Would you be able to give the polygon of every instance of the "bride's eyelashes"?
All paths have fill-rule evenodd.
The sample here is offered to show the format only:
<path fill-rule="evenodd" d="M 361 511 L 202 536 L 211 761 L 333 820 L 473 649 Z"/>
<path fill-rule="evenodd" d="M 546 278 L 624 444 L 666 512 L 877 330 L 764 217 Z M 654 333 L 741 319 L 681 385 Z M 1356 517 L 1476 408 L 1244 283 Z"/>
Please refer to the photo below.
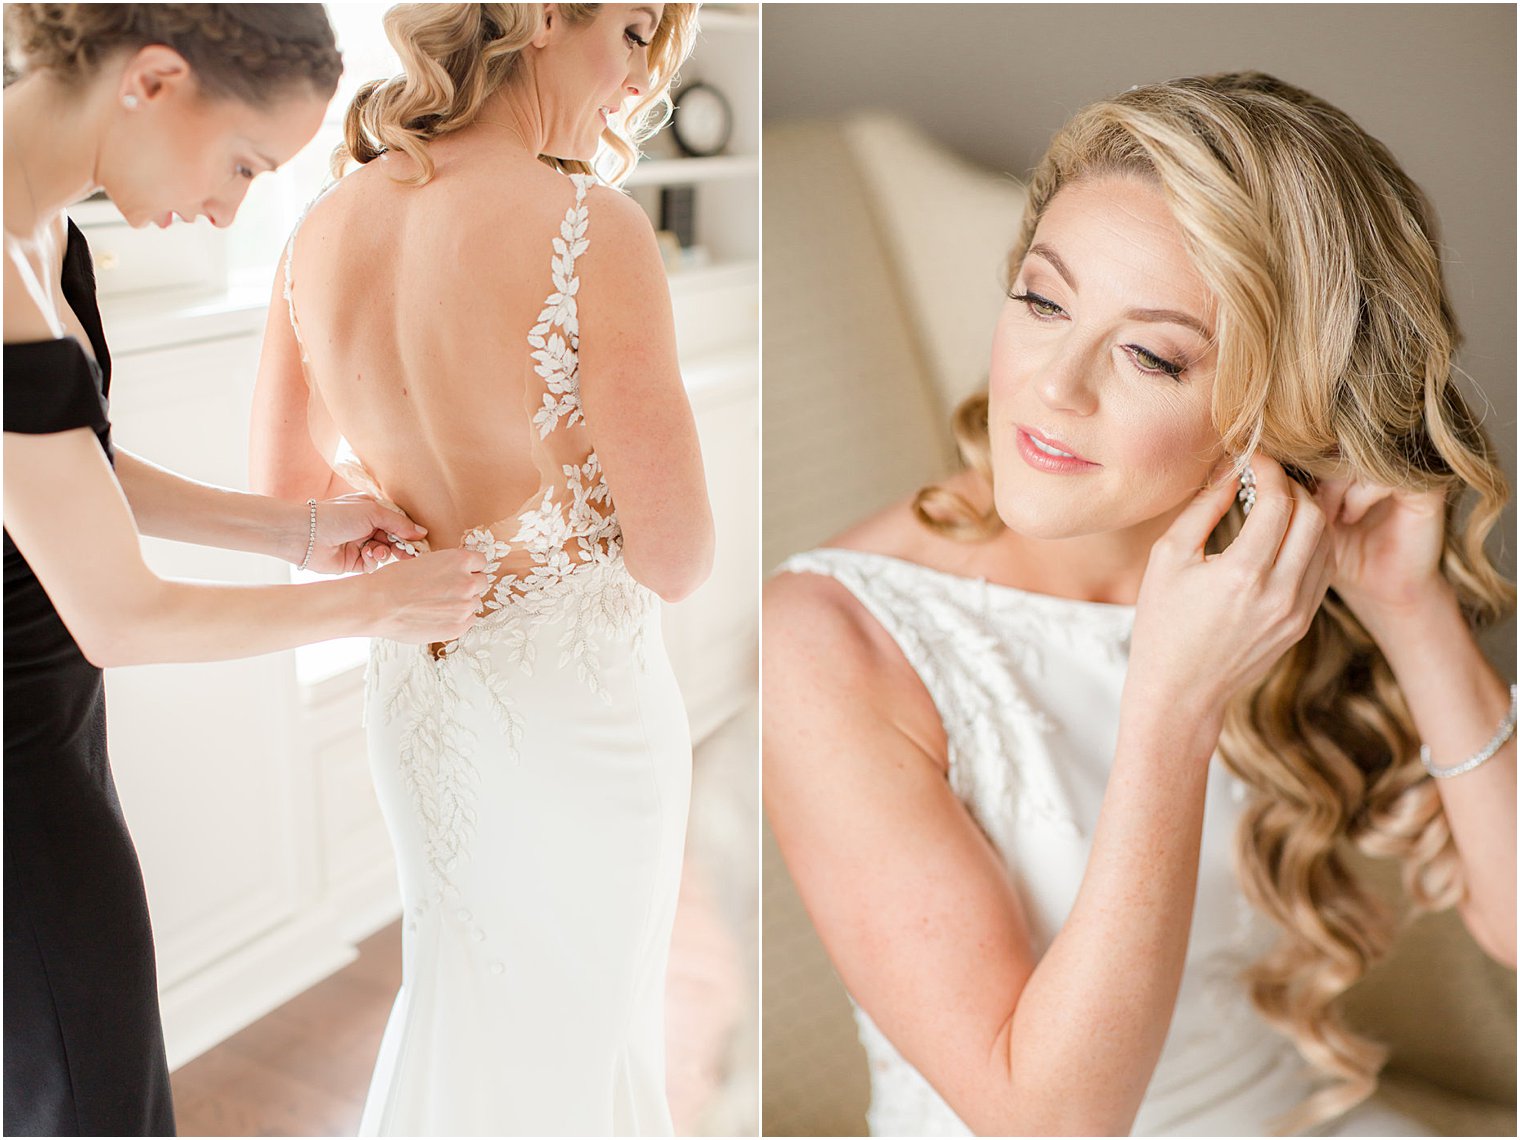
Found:
<path fill-rule="evenodd" d="M 1138 344 L 1126 344 L 1119 346 L 1129 355 L 1137 370 L 1146 375 L 1163 376 L 1175 380 L 1182 376 L 1186 368 L 1185 364 L 1167 359 Z M 1058 304 L 1032 291 L 1018 292 L 1010 291 L 1008 295 L 1011 300 L 1023 303 L 1031 316 L 1039 321 L 1054 321 L 1066 315 L 1065 310 Z"/>
<path fill-rule="evenodd" d="M 1138 344 L 1128 344 L 1121 346 L 1131 357 L 1139 371 L 1149 374 L 1165 376 L 1172 379 L 1179 379 L 1185 370 L 1185 365 L 1158 356 Z"/>
<path fill-rule="evenodd" d="M 1064 314 L 1064 310 L 1056 303 L 1032 291 L 1021 293 L 1010 291 L 1008 295 L 1010 299 L 1024 303 L 1032 315 L 1043 320 L 1048 320 Z"/>
<path fill-rule="evenodd" d="M 633 44 L 641 48 L 648 48 L 649 41 L 641 37 L 635 29 L 631 27 L 625 30 L 625 37 Z"/>

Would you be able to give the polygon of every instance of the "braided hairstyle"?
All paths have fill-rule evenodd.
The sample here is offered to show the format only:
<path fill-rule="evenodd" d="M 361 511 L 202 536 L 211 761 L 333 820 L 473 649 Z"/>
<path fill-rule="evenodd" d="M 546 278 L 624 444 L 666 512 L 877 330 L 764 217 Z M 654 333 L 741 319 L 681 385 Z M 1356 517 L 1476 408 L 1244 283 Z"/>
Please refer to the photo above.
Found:
<path fill-rule="evenodd" d="M 332 97 L 342 70 L 341 56 L 322 4 L 86 4 L 5 4 L 6 83 L 35 68 L 45 68 L 68 83 L 84 82 L 112 55 L 159 43 L 174 49 L 189 63 L 202 92 L 213 98 L 234 98 L 255 107 L 265 107 L 300 84 L 324 98 Z"/>

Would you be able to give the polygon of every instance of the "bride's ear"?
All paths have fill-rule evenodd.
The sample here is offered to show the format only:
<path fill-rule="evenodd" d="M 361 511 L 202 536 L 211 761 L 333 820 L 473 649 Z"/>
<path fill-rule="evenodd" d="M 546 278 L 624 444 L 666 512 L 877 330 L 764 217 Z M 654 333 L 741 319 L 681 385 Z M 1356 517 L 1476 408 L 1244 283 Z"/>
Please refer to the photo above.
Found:
<path fill-rule="evenodd" d="M 556 3 L 543 4 L 543 18 L 540 28 L 531 41 L 533 47 L 543 49 L 555 35 L 561 21 Z"/>

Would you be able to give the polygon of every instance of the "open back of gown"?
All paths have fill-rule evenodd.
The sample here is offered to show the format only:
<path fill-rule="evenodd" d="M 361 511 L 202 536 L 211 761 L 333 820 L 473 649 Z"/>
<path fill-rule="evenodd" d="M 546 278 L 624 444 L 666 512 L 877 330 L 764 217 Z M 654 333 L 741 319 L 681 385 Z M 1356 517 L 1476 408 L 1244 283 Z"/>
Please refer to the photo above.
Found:
<path fill-rule="evenodd" d="M 360 1134 L 659 1135 L 672 1131 L 664 1088 L 663 992 L 689 799 L 690 744 L 685 713 L 660 636 L 658 599 L 627 574 L 617 514 L 579 399 L 578 263 L 595 237 L 587 176 L 564 179 L 564 216 L 542 240 L 544 300 L 520 332 L 526 359 L 520 391 L 497 372 L 465 416 L 493 435 L 503 487 L 463 487 L 460 498 L 518 502 L 506 515 L 467 527 L 460 543 L 486 554 L 494 582 L 476 624 L 456 641 L 429 647 L 374 640 L 365 689 L 371 771 L 396 852 L 403 910 L 403 983 L 385 1033 Z M 359 352 L 328 368 L 328 347 L 345 342 L 342 312 L 315 321 L 303 302 L 324 288 L 322 279 L 303 277 L 302 226 L 287 249 L 287 294 L 317 417 L 345 438 L 331 462 L 349 483 L 391 503 L 385 483 L 347 440 L 346 416 L 386 458 L 385 479 L 404 484 L 408 447 L 425 447 L 427 411 L 393 416 L 399 436 L 379 434 L 361 383 L 409 383 Z M 342 266 L 344 226 L 327 227 L 322 263 Z M 438 259 L 446 261 L 451 241 L 480 240 L 462 215 L 458 235 L 439 239 Z M 365 205 L 362 192 L 321 206 L 362 212 Z M 365 282 L 379 305 L 395 282 Z M 371 399 L 409 410 L 389 388 Z"/>

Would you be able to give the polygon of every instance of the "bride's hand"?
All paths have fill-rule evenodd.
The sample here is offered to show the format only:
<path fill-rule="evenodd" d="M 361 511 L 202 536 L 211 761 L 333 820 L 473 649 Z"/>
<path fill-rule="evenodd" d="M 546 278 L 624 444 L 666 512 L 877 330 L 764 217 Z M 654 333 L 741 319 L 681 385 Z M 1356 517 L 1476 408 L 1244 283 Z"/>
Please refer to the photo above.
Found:
<path fill-rule="evenodd" d="M 392 542 L 392 537 L 413 543 L 425 536 L 426 531 L 403 513 L 381 505 L 372 497 L 362 492 L 317 502 L 317 533 L 308 568 L 319 573 L 338 574 L 372 570 L 392 557 L 409 558 L 414 556 Z M 304 524 L 299 535 L 299 549 L 292 560 L 298 566 L 305 552 L 309 532 Z"/>
<path fill-rule="evenodd" d="M 422 644 L 451 641 L 463 634 L 475 620 L 482 597 L 491 585 L 484 554 L 459 547 L 424 554 L 379 568 L 363 584 L 377 593 L 377 623 L 371 635 L 409 643 Z"/>
<path fill-rule="evenodd" d="M 1164 711 L 1171 724 L 1197 733 L 1211 754 L 1227 702 L 1240 689 L 1260 679 L 1281 655 L 1304 635 L 1327 590 L 1335 565 L 1323 508 L 1271 458 L 1259 454 L 1251 460 L 1257 483 L 1256 503 L 1233 543 L 1219 555 L 1205 555 L 1205 543 L 1234 500 L 1238 484 L 1225 467 L 1186 507 L 1152 549 L 1139 595 L 1123 702 L 1138 712 L 1153 716 Z M 1338 497 L 1327 497 L 1338 508 Z"/>
<path fill-rule="evenodd" d="M 1446 494 L 1441 489 L 1424 492 L 1402 490 L 1359 481 L 1323 479 L 1316 495 L 1324 505 L 1335 550 L 1336 570 L 1331 586 L 1379 642 L 1406 616 L 1427 603 L 1441 603 L 1452 591 L 1439 569 L 1444 545 Z"/>

